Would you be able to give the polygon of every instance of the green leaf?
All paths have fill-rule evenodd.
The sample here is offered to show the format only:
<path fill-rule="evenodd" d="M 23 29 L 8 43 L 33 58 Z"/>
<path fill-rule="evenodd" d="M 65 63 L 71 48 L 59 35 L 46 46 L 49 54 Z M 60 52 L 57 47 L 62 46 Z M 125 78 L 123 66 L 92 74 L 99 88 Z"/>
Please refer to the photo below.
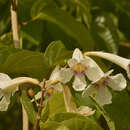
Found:
<path fill-rule="evenodd" d="M 35 1 L 35 2 L 32 6 L 31 11 L 31 15 L 33 19 L 38 13 L 40 13 L 46 6 L 49 7 L 47 6 L 52 7 L 56 8 L 57 6 L 55 1 L 53 0 L 39 0 Z"/>
<path fill-rule="evenodd" d="M 40 130 L 57 130 L 57 129 L 60 125 L 61 124 L 55 121 L 51 121 L 47 123 L 40 123 Z"/>
<path fill-rule="evenodd" d="M 70 58 L 70 57 L 72 53 L 69 51 L 67 51 L 64 45 L 61 41 L 55 41 L 51 43 L 50 43 L 46 50 L 44 56 L 45 54 L 45 58 L 46 56 L 49 62 L 50 67 L 51 66 L 55 66 L 56 64 L 65 63 L 68 58 Z"/>
<path fill-rule="evenodd" d="M 115 122 L 116 130 L 130 130 L 130 123 L 129 125 L 130 121 L 130 96 L 127 94 L 129 93 L 123 92 L 119 93 L 114 93 L 113 97 L 112 104 L 108 105 L 104 107 L 106 111 L 114 121 Z"/>
<path fill-rule="evenodd" d="M 31 15 L 30 14 L 31 8 L 33 4 L 35 1 L 33 0 L 19 0 L 18 13 L 19 15 L 20 13 L 19 18 L 21 22 L 25 22 L 31 19 Z"/>
<path fill-rule="evenodd" d="M 110 130 L 115 130 L 115 125 L 113 121 L 109 116 L 108 114 L 103 107 L 98 104 L 96 100 L 92 97 L 91 98 L 94 102 L 96 106 L 99 111 L 103 116 L 105 119 Z"/>
<path fill-rule="evenodd" d="M 48 102 L 46 107 L 42 110 L 41 119 L 43 119 L 43 121 L 47 120 L 43 117 L 46 116 L 44 117 L 49 117 L 49 118 L 56 114 L 57 113 L 65 112 L 66 111 L 64 101 L 63 93 L 61 92 L 56 92 L 56 93 L 52 95 Z"/>
<path fill-rule="evenodd" d="M 88 27 L 89 28 L 90 28 L 91 20 L 92 20 L 91 17 L 92 17 L 90 11 L 90 6 L 88 0 L 75 0 L 74 2 L 78 4 L 81 11 L 81 13 L 85 23 Z"/>
<path fill-rule="evenodd" d="M 42 42 L 44 41 L 45 32 L 44 29 L 44 22 L 40 20 L 37 20 L 33 21 L 24 26 L 20 29 L 20 36 L 24 39 L 26 39 L 30 42 L 36 45 L 38 45 Z"/>
<path fill-rule="evenodd" d="M 31 101 L 28 97 L 27 93 L 24 89 L 22 92 L 21 98 L 21 102 L 23 105 L 28 115 L 30 121 L 33 125 L 35 122 L 35 121 L 37 114 L 32 103 L 31 102 Z"/>
<path fill-rule="evenodd" d="M 79 46 L 84 50 L 92 50 L 93 48 L 93 41 L 89 32 L 85 27 L 84 25 L 80 23 L 75 21 L 72 16 L 71 17 L 68 13 L 57 8 L 46 8 L 40 13 L 39 14 L 39 18 L 45 20 L 46 20 L 53 23 L 57 25 L 61 28 L 71 37 L 76 40 Z"/>
<path fill-rule="evenodd" d="M 69 130 L 103 130 L 94 120 L 90 119 L 89 118 L 79 114 L 75 113 L 71 113 L 65 112 L 67 113 L 59 113 L 55 115 L 51 118 L 45 123 L 41 123 L 41 130 L 49 130 L 49 128 L 53 128 L 53 126 L 55 130 L 63 130 L 60 128 L 64 128 L 66 130 L 66 129 Z M 56 124 L 56 128 L 55 126 Z"/>
<path fill-rule="evenodd" d="M 13 46 L 13 44 L 12 33 L 8 32 L 10 33 L 7 33 L 3 34 L 0 38 L 0 47 L 4 47 Z"/>
<path fill-rule="evenodd" d="M 77 43 L 75 42 L 77 41 L 68 35 L 67 36 L 67 32 L 66 34 L 63 29 L 61 29 L 58 25 L 54 24 L 51 22 L 46 21 L 46 34 L 50 36 L 48 36 L 50 41 L 51 38 L 53 42 L 54 41 L 60 40 L 64 43 L 65 47 L 72 50 L 73 49 L 77 47 L 77 45 L 73 43 Z"/>
<path fill-rule="evenodd" d="M 73 119 L 66 120 L 61 123 L 64 125 L 68 128 L 70 129 L 68 130 L 103 130 L 99 125 L 92 120 L 91 121 L 88 117 L 88 120 L 86 117 L 86 120 L 85 120 L 78 118 L 71 118 Z"/>
<path fill-rule="evenodd" d="M 42 79 L 48 72 L 49 65 L 48 64 L 46 59 L 42 53 L 29 51 L 23 50 L 19 50 L 21 51 L 10 54 L 5 58 L 7 59 L 4 59 L 4 63 L 1 64 L 0 71 L 6 73 L 11 74 L 22 75 L 26 75 L 37 78 L 41 78 Z M 0 54 L 4 57 L 3 53 L 6 53 L 4 52 L 0 52 Z M 8 47 L 7 53 L 10 49 Z"/>
<path fill-rule="evenodd" d="M 48 120 L 51 121 L 55 121 L 60 122 L 74 118 L 86 119 L 86 117 L 77 113 L 69 112 L 61 112 L 63 113 L 58 113 L 53 116 Z"/>

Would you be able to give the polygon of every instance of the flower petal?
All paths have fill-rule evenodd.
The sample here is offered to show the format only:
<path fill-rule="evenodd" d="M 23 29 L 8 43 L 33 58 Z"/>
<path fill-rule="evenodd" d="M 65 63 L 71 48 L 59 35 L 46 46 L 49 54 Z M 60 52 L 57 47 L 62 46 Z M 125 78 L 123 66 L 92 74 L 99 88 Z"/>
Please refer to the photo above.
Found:
<path fill-rule="evenodd" d="M 7 74 L 1 73 L 0 74 L 0 83 L 4 81 L 10 81 L 11 79 Z"/>
<path fill-rule="evenodd" d="M 76 75 L 73 83 L 73 87 L 76 91 L 80 91 L 84 90 L 87 84 L 85 79 L 84 75 Z"/>
<path fill-rule="evenodd" d="M 89 116 L 94 114 L 95 112 L 95 110 L 91 110 L 93 109 L 87 106 L 81 106 L 77 109 L 77 113 L 81 114 L 85 116 Z"/>
<path fill-rule="evenodd" d="M 104 86 L 100 87 L 99 87 L 96 95 L 96 99 L 98 103 L 102 106 L 106 104 L 108 104 L 112 103 L 111 99 L 112 101 L 112 96 L 110 92 L 107 87 L 102 87 Z"/>
<path fill-rule="evenodd" d="M 6 111 L 7 110 L 10 103 L 10 99 L 5 97 L 4 95 L 3 97 L 0 101 L 0 111 Z"/>
<path fill-rule="evenodd" d="M 87 97 L 90 96 L 95 89 L 96 88 L 91 85 L 90 85 L 83 91 L 82 95 L 83 97 Z"/>
<path fill-rule="evenodd" d="M 110 76 L 110 81 L 108 83 L 109 86 L 114 90 L 120 91 L 124 89 L 125 87 L 126 89 L 127 82 L 126 84 L 126 80 L 122 74 L 121 73 L 114 76 Z"/>
<path fill-rule="evenodd" d="M 37 85 L 39 85 L 39 81 L 35 79 L 27 77 L 20 77 L 16 78 L 12 80 L 5 82 L 4 83 L 2 87 L 1 85 L 1 89 L 5 92 L 11 92 L 19 85 L 25 83 L 31 83 Z"/>
<path fill-rule="evenodd" d="M 58 80 L 60 76 L 59 72 L 60 74 L 60 67 L 58 66 L 56 66 L 54 70 L 52 72 L 49 79 L 50 80 L 54 81 L 52 80 Z"/>
<path fill-rule="evenodd" d="M 11 93 L 4 93 L 0 88 L 0 111 L 6 111 L 8 108 L 9 103 L 10 105 L 10 99 Z"/>
<path fill-rule="evenodd" d="M 87 56 L 85 56 L 85 59 L 81 62 L 84 64 L 88 67 L 86 73 L 85 73 L 89 80 L 94 81 L 95 81 L 100 78 L 104 75 L 104 73 L 94 60 Z"/>
<path fill-rule="evenodd" d="M 61 83 L 58 83 L 54 85 L 53 88 L 57 91 L 62 92 L 63 90 L 63 85 L 62 87 Z"/>
<path fill-rule="evenodd" d="M 75 59 L 69 59 L 67 63 L 68 63 L 69 67 L 72 67 L 78 63 L 79 62 Z"/>
<path fill-rule="evenodd" d="M 130 66 L 129 68 L 130 64 L 130 60 L 126 58 L 121 57 L 117 55 L 111 53 L 99 52 L 95 52 L 97 51 L 93 52 L 86 52 L 85 55 L 96 56 L 103 58 L 112 62 L 118 65 L 127 71 L 127 73 L 130 80 Z"/>
<path fill-rule="evenodd" d="M 71 68 L 62 68 L 60 72 L 59 82 L 60 80 L 62 83 L 66 83 L 70 81 L 73 75 L 73 74 L 70 69 Z"/>
<path fill-rule="evenodd" d="M 73 53 L 72 58 L 72 59 L 76 59 L 79 63 L 82 59 L 83 61 L 83 55 L 81 51 L 77 48 L 76 48 Z"/>

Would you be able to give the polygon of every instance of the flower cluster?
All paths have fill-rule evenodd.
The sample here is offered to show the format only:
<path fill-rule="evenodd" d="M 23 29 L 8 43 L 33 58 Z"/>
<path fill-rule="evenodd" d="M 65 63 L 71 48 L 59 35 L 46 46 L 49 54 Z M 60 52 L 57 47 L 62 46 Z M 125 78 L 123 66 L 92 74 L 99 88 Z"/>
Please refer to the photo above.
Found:
<path fill-rule="evenodd" d="M 76 48 L 73 53 L 72 58 L 68 60 L 67 65 L 68 63 L 68 67 L 60 68 L 61 67 L 56 67 L 54 71 L 52 73 L 51 77 L 48 82 L 57 81 L 59 81 L 59 85 L 61 85 L 60 83 L 66 84 L 67 83 L 71 81 L 72 81 L 72 87 L 73 87 L 75 91 L 83 91 L 82 94 L 83 97 L 86 97 L 91 95 L 95 97 L 97 101 L 100 105 L 110 104 L 112 101 L 112 95 L 109 89 L 112 88 L 113 90 L 120 91 L 126 88 L 126 80 L 122 74 L 120 73 L 113 76 L 110 74 L 114 71 L 112 70 L 108 71 L 110 72 L 104 73 L 102 70 L 93 59 L 86 55 L 86 54 L 84 56 L 82 53 L 78 48 Z M 113 56 L 113 54 L 106 54 L 105 52 L 105 55 L 97 52 L 97 55 L 109 57 L 110 60 L 112 56 L 112 61 L 115 59 L 115 61 L 118 61 L 120 66 L 125 67 L 126 70 L 129 76 L 129 68 L 130 70 L 129 60 L 124 61 L 126 60 L 123 58 L 119 57 L 119 62 L 116 55 L 114 59 Z M 87 86 L 87 81 L 88 79 L 91 83 L 88 85 Z M 91 53 L 87 53 L 88 55 L 92 54 L 91 55 L 95 53 L 93 52 L 94 53 L 89 52 Z"/>
<path fill-rule="evenodd" d="M 100 105 L 110 104 L 112 101 L 112 95 L 110 91 L 109 90 L 110 88 L 114 90 L 119 91 L 123 90 L 126 86 L 127 85 L 126 80 L 122 74 L 120 73 L 113 76 L 112 74 L 113 70 L 111 70 L 106 73 L 105 74 L 95 61 L 91 58 L 88 56 L 98 56 L 105 59 L 110 61 L 124 68 L 127 72 L 129 79 L 130 77 L 130 60 L 113 54 L 101 52 L 88 52 L 83 55 L 81 51 L 77 48 L 76 48 L 73 53 L 72 58 L 67 61 L 67 63 L 66 67 L 62 68 L 60 66 L 56 66 L 49 78 L 50 79 L 45 82 L 46 93 L 44 95 L 49 97 L 53 90 L 60 91 L 64 91 L 63 86 L 71 81 L 72 81 L 72 86 L 75 91 L 82 91 L 82 95 L 83 97 L 94 96 L 94 97 Z M 37 85 L 42 85 L 42 81 L 40 84 L 38 80 L 32 78 L 26 77 L 20 77 L 13 79 L 10 78 L 7 74 L 1 73 L 0 74 L 0 111 L 4 111 L 7 110 L 8 106 L 10 103 L 10 97 L 18 90 L 18 86 L 21 84 L 26 83 L 31 83 Z M 38 92 L 35 96 L 36 100 L 37 99 L 41 98 L 41 92 Z M 85 108 L 83 105 L 83 112 Z M 89 80 L 89 85 L 88 83 Z"/>

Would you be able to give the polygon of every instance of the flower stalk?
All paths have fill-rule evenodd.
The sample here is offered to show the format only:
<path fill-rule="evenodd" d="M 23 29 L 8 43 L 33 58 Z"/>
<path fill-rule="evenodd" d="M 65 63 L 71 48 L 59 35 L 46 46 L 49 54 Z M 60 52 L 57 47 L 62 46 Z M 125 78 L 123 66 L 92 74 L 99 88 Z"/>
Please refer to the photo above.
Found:
<path fill-rule="evenodd" d="M 40 100 L 40 104 L 38 106 L 38 113 L 36 119 L 36 121 L 34 125 L 34 130 L 38 130 L 39 124 L 41 117 L 41 113 L 43 106 L 43 101 L 44 93 L 46 89 L 45 88 L 45 79 L 43 79 L 43 85 L 41 87 L 42 91 Z"/>

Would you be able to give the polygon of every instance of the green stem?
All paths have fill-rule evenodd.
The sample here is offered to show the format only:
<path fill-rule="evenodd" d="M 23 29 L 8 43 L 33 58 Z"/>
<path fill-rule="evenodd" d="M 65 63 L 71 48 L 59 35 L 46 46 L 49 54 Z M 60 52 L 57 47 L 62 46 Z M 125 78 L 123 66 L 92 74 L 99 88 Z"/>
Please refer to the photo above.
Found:
<path fill-rule="evenodd" d="M 103 116 L 105 119 L 110 130 L 115 130 L 115 124 L 114 123 L 108 115 L 107 113 L 102 106 L 99 105 L 95 99 L 91 96 L 90 97 L 95 104 L 97 108 Z"/>

